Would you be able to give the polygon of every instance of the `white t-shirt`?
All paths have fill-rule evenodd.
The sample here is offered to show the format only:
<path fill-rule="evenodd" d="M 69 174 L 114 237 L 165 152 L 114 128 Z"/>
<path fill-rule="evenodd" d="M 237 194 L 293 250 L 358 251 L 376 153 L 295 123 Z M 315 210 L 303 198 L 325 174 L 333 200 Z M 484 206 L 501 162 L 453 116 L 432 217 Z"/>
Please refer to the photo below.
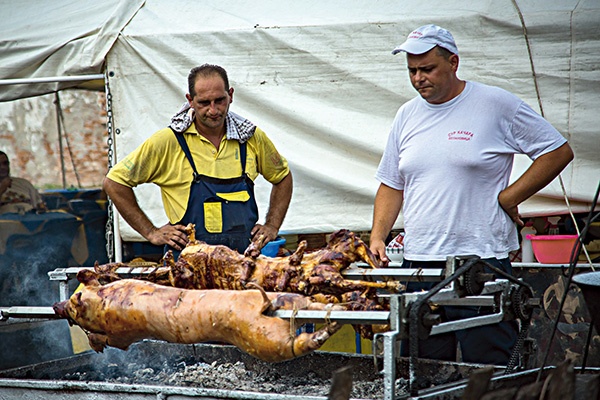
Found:
<path fill-rule="evenodd" d="M 445 260 L 448 255 L 477 255 L 483 258 L 507 258 L 509 252 L 519 248 L 516 226 L 498 204 L 497 196 L 509 183 L 514 154 L 523 153 L 534 159 L 563 145 L 567 140 L 543 118 L 517 97 L 502 89 L 473 82 L 467 82 L 464 90 L 459 96 L 443 104 L 430 104 L 419 96 L 404 104 L 397 112 L 376 177 L 381 183 L 404 192 L 403 214 L 405 234 L 405 259 L 417 261 Z"/>

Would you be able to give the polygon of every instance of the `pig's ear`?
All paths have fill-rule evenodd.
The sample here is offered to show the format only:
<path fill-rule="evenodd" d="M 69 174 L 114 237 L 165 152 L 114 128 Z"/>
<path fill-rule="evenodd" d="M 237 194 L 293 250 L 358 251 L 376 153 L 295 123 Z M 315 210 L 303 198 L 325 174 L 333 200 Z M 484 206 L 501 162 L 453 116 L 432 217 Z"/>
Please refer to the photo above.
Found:
<path fill-rule="evenodd" d="M 84 270 L 80 270 L 77 274 L 77 280 L 87 286 L 99 286 L 98 275 L 96 272 L 88 269 L 82 269 Z"/>

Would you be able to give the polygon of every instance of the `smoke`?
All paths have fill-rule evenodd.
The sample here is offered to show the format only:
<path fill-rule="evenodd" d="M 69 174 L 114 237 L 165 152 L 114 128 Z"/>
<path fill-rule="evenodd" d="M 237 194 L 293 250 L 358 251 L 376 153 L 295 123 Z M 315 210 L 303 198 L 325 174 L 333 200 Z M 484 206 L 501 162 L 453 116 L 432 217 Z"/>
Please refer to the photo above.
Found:
<path fill-rule="evenodd" d="M 6 252 L 2 259 L 2 267 L 1 306 L 8 306 L 15 305 L 22 306 L 51 306 L 54 302 L 59 300 L 58 283 L 49 281 L 48 272 L 57 268 L 68 266 L 70 257 L 70 249 L 74 233 L 73 229 L 57 229 L 52 231 L 48 230 L 34 235 L 14 235 L 9 238 Z"/>
<path fill-rule="evenodd" d="M 69 265 L 71 246 L 77 225 L 66 222 L 33 235 L 13 235 L 8 240 L 5 254 L 0 259 L 0 304 L 1 308 L 37 306 L 50 307 L 60 299 L 58 281 L 49 281 L 48 272 Z M 67 320 L 41 321 L 24 324 L 0 324 L 0 369 L 11 368 L 69 356 L 73 354 Z"/>
<path fill-rule="evenodd" d="M 66 320 L 57 320 L 53 321 L 37 322 L 33 324 L 23 325 L 14 325 L 9 329 L 1 328 L 0 333 L 0 370 L 35 364 L 46 361 L 67 357 L 72 355 L 68 326 Z"/>

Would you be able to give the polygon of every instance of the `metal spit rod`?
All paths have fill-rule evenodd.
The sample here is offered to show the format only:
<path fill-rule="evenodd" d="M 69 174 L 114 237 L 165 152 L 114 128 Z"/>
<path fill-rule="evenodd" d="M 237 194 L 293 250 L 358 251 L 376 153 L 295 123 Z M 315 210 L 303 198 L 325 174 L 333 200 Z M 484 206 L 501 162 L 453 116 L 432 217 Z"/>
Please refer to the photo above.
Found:
<path fill-rule="evenodd" d="M 284 319 L 294 319 L 301 323 L 309 323 L 329 321 L 347 324 L 390 324 L 390 311 L 339 311 L 335 310 L 329 311 L 303 310 L 291 311 L 293 310 L 278 310 L 273 313 L 273 317 L 278 317 Z M 0 321 L 6 321 L 10 319 L 59 319 L 52 307 L 35 307 L 13 306 L 12 307 L 0 309 Z M 469 297 L 444 300 L 441 295 L 438 304 L 449 305 L 479 305 L 490 306 L 494 305 L 494 300 L 493 296 Z"/>
<path fill-rule="evenodd" d="M 60 317 L 56 315 L 52 307 L 34 306 L 36 307 L 20 306 L 14 306 L 4 309 L 0 309 L 0 321 L 10 318 L 38 318 L 59 319 Z"/>
<path fill-rule="evenodd" d="M 341 271 L 341 274 L 347 279 L 355 280 L 378 281 L 385 279 L 391 279 L 405 281 L 439 282 L 444 278 L 444 269 L 424 269 L 402 268 L 380 268 L 376 269 L 366 268 L 361 268 L 364 263 L 357 264 L 356 267 L 352 267 Z M 157 264 L 154 268 L 149 266 L 137 267 L 121 267 L 116 269 L 115 273 L 120 276 L 129 276 L 148 275 L 152 273 L 164 271 L 168 272 L 168 267 L 163 267 Z M 66 268 L 58 268 L 52 271 L 48 272 L 49 279 L 54 280 L 63 281 L 75 278 L 79 271 L 92 268 L 80 267 L 68 267 Z"/>
<path fill-rule="evenodd" d="M 0 329 L 6 327 L 24 324 L 33 324 L 45 321 L 56 320 L 60 318 L 54 311 L 52 307 L 39 307 L 17 306 L 13 306 L 9 308 L 0 308 Z"/>

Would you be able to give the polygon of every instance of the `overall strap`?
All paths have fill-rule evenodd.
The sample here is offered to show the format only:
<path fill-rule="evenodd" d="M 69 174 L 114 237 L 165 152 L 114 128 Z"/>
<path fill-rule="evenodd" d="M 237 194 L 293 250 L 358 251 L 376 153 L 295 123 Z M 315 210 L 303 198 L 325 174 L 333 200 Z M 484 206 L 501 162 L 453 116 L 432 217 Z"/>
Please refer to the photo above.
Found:
<path fill-rule="evenodd" d="M 242 176 L 246 175 L 245 169 L 246 163 L 247 149 L 246 142 L 242 142 L 244 143 L 239 143 L 240 155 L 241 164 L 242 170 Z"/>
<path fill-rule="evenodd" d="M 197 170 L 190 151 L 186 141 L 185 140 L 182 133 L 180 134 L 176 133 L 171 127 L 171 129 L 175 135 L 176 138 L 180 145 L 194 172 L 194 181 L 196 177 L 198 175 Z"/>

